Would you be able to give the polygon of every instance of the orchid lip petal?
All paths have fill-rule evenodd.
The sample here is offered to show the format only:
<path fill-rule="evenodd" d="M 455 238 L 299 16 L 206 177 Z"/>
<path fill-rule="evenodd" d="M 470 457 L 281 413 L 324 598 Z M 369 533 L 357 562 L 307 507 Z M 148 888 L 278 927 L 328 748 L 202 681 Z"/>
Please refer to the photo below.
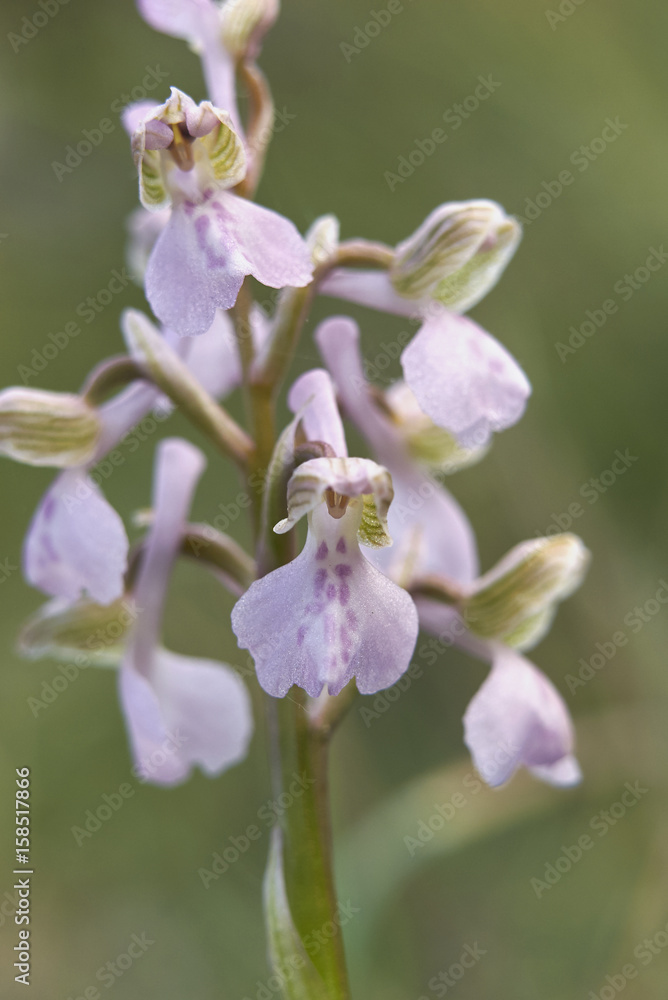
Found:
<path fill-rule="evenodd" d="M 490 674 L 467 708 L 464 718 L 465 741 L 484 780 L 493 787 L 505 783 L 521 764 L 541 777 L 559 784 L 572 784 L 578 779 L 579 771 L 573 757 L 574 736 L 573 725 L 564 701 L 549 680 L 526 659 L 504 646 L 492 646 L 494 660 Z"/>
<path fill-rule="evenodd" d="M 297 286 L 306 284 L 312 276 L 312 266 L 306 245 L 292 223 L 275 213 L 252 204 L 228 192 L 213 193 L 200 205 L 185 203 L 174 206 L 170 220 L 158 239 L 149 259 L 146 275 L 146 293 L 153 310 L 162 322 L 180 335 L 192 336 L 203 333 L 211 327 L 217 307 L 224 310 L 233 307 L 245 275 L 251 274 L 263 283 L 272 287 Z"/>
<path fill-rule="evenodd" d="M 99 489 L 83 470 L 73 469 L 60 474 L 50 487 L 36 511 L 25 540 L 23 558 L 25 576 L 32 585 L 55 597 L 64 597 L 73 601 L 86 592 L 99 604 L 107 605 L 122 596 L 129 544 L 122 520 L 103 496 Z"/>
<path fill-rule="evenodd" d="M 479 447 L 485 444 L 492 433 L 512 426 L 522 416 L 531 390 L 528 380 L 510 354 L 493 338 L 469 319 L 437 307 L 425 322 L 417 334 L 404 350 L 401 359 L 405 378 L 425 413 L 439 426 L 449 430 L 463 447 Z"/>
<path fill-rule="evenodd" d="M 317 698 L 324 686 L 335 696 L 355 675 L 359 692 L 366 694 L 391 686 L 408 668 L 417 635 L 417 612 L 410 596 L 371 565 L 360 550 L 356 536 L 360 512 L 352 508 L 339 520 L 330 518 L 324 506 L 310 514 L 307 542 L 299 557 L 253 583 L 232 611 L 232 626 L 241 648 L 248 648 L 256 663 L 260 684 L 273 697 L 284 697 L 295 683 Z"/>
<path fill-rule="evenodd" d="M 152 675 L 149 679 L 126 664 L 119 676 L 121 702 L 127 723 L 137 773 L 140 779 L 161 785 L 171 786 L 187 778 L 193 766 L 198 765 L 208 775 L 215 775 L 237 763 L 245 757 L 252 732 L 252 716 L 249 696 L 244 684 L 234 670 L 225 664 L 179 655 L 163 648 L 155 651 Z"/>

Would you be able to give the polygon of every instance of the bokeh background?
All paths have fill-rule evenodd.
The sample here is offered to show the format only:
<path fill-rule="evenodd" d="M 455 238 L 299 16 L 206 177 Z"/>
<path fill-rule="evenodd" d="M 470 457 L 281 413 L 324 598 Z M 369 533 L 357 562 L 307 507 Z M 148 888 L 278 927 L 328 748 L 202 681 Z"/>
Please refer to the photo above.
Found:
<path fill-rule="evenodd" d="M 404 842 L 464 785 L 471 768 L 462 744 L 461 713 L 485 674 L 484 666 L 450 651 L 369 725 L 353 710 L 334 744 L 332 772 L 340 898 L 359 910 L 344 928 L 356 996 L 388 1000 L 448 996 L 513 1000 L 633 997 L 664 1000 L 668 970 L 666 727 L 668 607 L 649 603 L 641 628 L 629 624 L 668 578 L 666 442 L 666 264 L 629 295 L 614 287 L 668 241 L 665 55 L 668 9 L 659 3 L 409 0 L 364 48 L 342 50 L 385 4 L 286 0 L 261 58 L 280 108 L 294 117 L 274 141 L 259 199 L 292 218 L 302 230 L 324 211 L 337 213 L 344 237 L 365 236 L 396 243 L 442 201 L 489 196 L 519 214 L 567 168 L 575 178 L 527 227 L 521 248 L 499 287 L 474 311 L 474 317 L 508 346 L 533 381 L 534 394 L 522 423 L 497 438 L 487 460 L 450 481 L 477 529 L 483 566 L 489 566 L 517 541 L 543 533 L 577 501 L 583 512 L 573 525 L 595 555 L 586 584 L 561 610 L 550 636 L 531 654 L 562 692 L 576 719 L 585 782 L 575 791 L 557 792 L 521 776 L 503 791 L 466 794 L 467 806 L 412 855 Z M 0 517 L 2 697 L 0 701 L 0 947 L 3 996 L 22 995 L 12 981 L 13 768 L 29 765 L 33 784 L 33 996 L 56 1000 L 83 996 L 101 967 L 125 952 L 134 933 L 155 942 L 112 986 L 116 1000 L 256 998 L 267 975 L 260 897 L 267 833 L 205 890 L 197 872 L 253 822 L 270 796 L 262 731 L 246 763 L 215 781 L 196 776 L 172 792 L 134 784 L 135 795 L 79 847 L 71 831 L 132 775 L 113 671 L 87 670 L 36 717 L 29 705 L 60 672 L 55 662 L 24 663 L 13 652 L 18 626 L 41 602 L 18 571 L 22 536 L 51 474 L 3 461 Z M 3 0 L 0 40 L 2 383 L 21 383 L 19 371 L 124 264 L 124 218 L 136 204 L 136 176 L 116 109 L 154 66 L 197 99 L 205 97 L 198 62 L 185 45 L 150 31 L 128 0 L 105 3 L 71 0 L 16 52 L 9 38 L 38 4 Z M 232 599 L 194 567 L 179 567 L 170 594 L 166 639 L 173 648 L 244 664 L 226 623 Z M 140 289 L 128 286 L 29 384 L 74 390 L 96 361 L 123 348 L 117 320 L 123 307 L 144 305 Z M 148 502 L 154 446 L 159 434 L 188 432 L 178 416 L 142 445 L 105 483 L 106 494 L 125 516 Z M 392 191 L 385 176 L 490 74 L 499 86 L 423 163 Z M 240 489 L 230 469 L 212 457 L 194 514 L 209 521 Z M 357 309 L 370 362 L 406 322 Z M 81 164 L 58 180 L 52 166 L 106 117 L 115 127 Z M 534 882 L 587 832 L 596 845 L 540 897 Z M 609 298 L 619 304 L 616 313 L 562 361 L 556 348 Z M 621 629 L 629 640 L 585 685 L 571 691 L 567 680 Z M 628 449 L 634 460 L 592 503 L 579 492 Z M 601 135 L 607 118 L 622 122 L 619 137 L 581 171 L 577 150 Z M 485 953 L 455 986 L 434 980 L 476 944 Z M 647 790 L 614 826 L 600 816 L 621 798 L 626 781 Z M 316 320 L 342 305 L 320 299 L 294 371 L 318 361 L 309 335 Z M 624 986 L 619 971 L 631 962 L 639 974 Z"/>

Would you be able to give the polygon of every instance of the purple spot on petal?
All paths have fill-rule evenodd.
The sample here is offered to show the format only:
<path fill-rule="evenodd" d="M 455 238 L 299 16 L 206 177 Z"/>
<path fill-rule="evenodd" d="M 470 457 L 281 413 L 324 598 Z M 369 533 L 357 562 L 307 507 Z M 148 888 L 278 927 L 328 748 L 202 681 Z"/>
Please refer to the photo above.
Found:
<path fill-rule="evenodd" d="M 200 215 L 195 221 L 194 225 L 200 247 L 203 251 L 206 257 L 208 267 L 213 269 L 228 266 L 229 262 L 229 255 L 217 253 L 207 241 L 207 236 L 210 226 L 210 219 L 205 215 Z"/>
<path fill-rule="evenodd" d="M 352 568 L 349 564 L 345 564 L 341 563 L 336 565 L 334 570 L 336 575 L 340 578 L 344 578 L 350 576 L 352 573 Z"/>
<path fill-rule="evenodd" d="M 336 551 L 340 553 L 346 553 L 347 549 L 345 538 L 342 536 L 337 543 Z"/>
<path fill-rule="evenodd" d="M 320 596 L 324 588 L 327 577 L 327 569 L 322 568 L 317 570 L 314 579 L 314 591 L 316 596 Z"/>
<path fill-rule="evenodd" d="M 350 598 L 350 588 L 346 583 L 342 583 L 340 587 L 339 592 L 339 597 L 341 605 L 344 606 L 347 604 Z"/>
<path fill-rule="evenodd" d="M 297 634 L 297 641 L 298 647 L 302 645 L 307 631 L 306 626 L 303 625 L 299 627 Z"/>
<path fill-rule="evenodd" d="M 326 542 L 324 540 L 318 548 L 316 555 L 316 560 L 322 560 L 326 558 L 329 553 L 329 550 Z"/>
<path fill-rule="evenodd" d="M 329 602 L 333 601 L 336 596 L 336 586 L 333 584 L 329 584 L 327 588 L 326 595 Z"/>

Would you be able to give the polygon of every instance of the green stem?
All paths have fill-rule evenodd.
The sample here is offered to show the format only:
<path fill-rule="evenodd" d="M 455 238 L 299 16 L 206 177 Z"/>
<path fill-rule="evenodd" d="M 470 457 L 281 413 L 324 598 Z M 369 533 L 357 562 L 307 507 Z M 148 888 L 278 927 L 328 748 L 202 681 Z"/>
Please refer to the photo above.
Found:
<path fill-rule="evenodd" d="M 118 355 L 105 360 L 95 367 L 88 376 L 80 394 L 92 405 L 98 405 L 102 402 L 114 391 L 127 385 L 136 380 L 142 380 L 146 378 L 138 363 L 126 355 Z"/>
<path fill-rule="evenodd" d="M 330 1000 L 349 1000 L 350 996 L 340 927 L 337 921 L 338 906 L 334 886 L 327 763 L 331 726 L 319 728 L 311 723 L 307 709 L 307 695 L 294 686 L 285 698 L 277 700 L 265 695 L 270 743 L 270 758 L 274 794 L 289 796 L 291 801 L 283 816 L 283 868 L 288 901 L 293 922 L 302 939 L 318 932 L 320 945 L 312 962 L 323 979 Z M 284 356 L 271 378 L 255 380 L 250 374 L 250 356 L 246 354 L 244 367 L 246 397 L 256 445 L 249 462 L 249 488 L 257 498 L 254 509 L 258 572 L 260 576 L 285 563 L 292 557 L 294 541 L 291 536 L 276 536 L 268 520 L 269 508 L 262 518 L 265 474 L 270 465 L 276 442 L 275 417 L 275 398 L 287 366 Z M 309 306 L 303 300 L 299 307 L 291 310 L 284 329 L 286 341 L 294 350 Z M 250 306 L 247 300 L 240 304 L 236 317 L 238 336 L 249 322 Z M 338 929 L 333 937 L 322 932 L 332 926 Z M 310 290 L 295 290 L 300 300 L 303 293 L 309 299 Z"/>
<path fill-rule="evenodd" d="M 284 380 L 296 349 L 298 341 L 320 283 L 336 267 L 375 267 L 388 270 L 394 258 L 394 251 L 386 245 L 362 240 L 352 240 L 340 244 L 331 256 L 316 268 L 312 283 L 302 288 L 289 288 L 284 290 L 279 298 L 273 330 L 267 349 L 254 363 L 251 374 L 252 383 L 260 387 L 272 387 L 275 393 Z"/>
<path fill-rule="evenodd" d="M 331 1000 L 349 1000 L 350 994 L 340 926 L 336 920 L 338 909 L 333 872 L 328 773 L 329 732 L 316 729 L 309 722 L 306 695 L 299 689 L 294 687 L 285 699 L 267 699 L 274 748 L 278 753 L 279 766 L 275 768 L 275 792 L 288 792 L 293 801 L 283 815 L 284 872 L 292 918 L 302 940 L 317 938 L 321 945 L 312 956 L 313 963 L 327 986 Z M 337 929 L 333 936 L 328 932 L 331 925 Z"/>

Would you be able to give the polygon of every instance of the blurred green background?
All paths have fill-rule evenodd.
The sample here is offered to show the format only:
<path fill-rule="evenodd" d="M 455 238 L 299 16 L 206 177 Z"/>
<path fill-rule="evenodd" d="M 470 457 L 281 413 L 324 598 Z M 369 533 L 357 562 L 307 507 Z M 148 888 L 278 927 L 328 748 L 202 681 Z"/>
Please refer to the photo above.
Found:
<path fill-rule="evenodd" d="M 624 618 L 652 598 L 668 574 L 667 541 L 665 265 L 629 295 L 619 288 L 668 237 L 665 57 L 668 11 L 664 5 L 613 0 L 409 2 L 359 51 L 342 50 L 385 4 L 287 0 L 261 57 L 279 108 L 295 116 L 274 141 L 259 199 L 293 219 L 302 231 L 324 211 L 339 215 L 343 234 L 398 242 L 441 201 L 489 196 L 520 215 L 566 169 L 575 177 L 526 229 L 521 249 L 499 287 L 474 311 L 474 318 L 504 342 L 523 366 L 535 389 L 524 421 L 498 438 L 485 462 L 453 478 L 452 487 L 477 529 L 484 568 L 520 540 L 543 533 L 578 500 L 583 512 L 573 526 L 595 554 L 585 587 L 564 606 L 549 637 L 531 655 L 559 687 L 575 716 L 585 780 L 579 789 L 560 793 L 522 777 L 500 792 L 482 791 L 413 856 L 404 841 L 463 785 L 470 768 L 462 743 L 461 715 L 486 672 L 481 664 L 449 652 L 368 727 L 354 710 L 334 744 L 332 777 L 341 899 L 360 909 L 345 927 L 355 996 L 388 1000 L 447 996 L 517 1000 L 625 997 L 664 1000 L 668 974 L 667 901 L 666 726 L 668 609 L 662 606 L 635 632 Z M 259 892 L 268 843 L 267 833 L 205 890 L 197 872 L 253 822 L 270 796 L 261 725 L 248 761 L 213 782 L 199 775 L 172 792 L 135 784 L 135 795 L 80 847 L 70 829 L 132 777 L 113 672 L 87 670 L 35 718 L 28 702 L 60 673 L 55 662 L 23 663 L 12 652 L 19 623 L 41 603 L 18 571 L 22 536 L 51 474 L 2 461 L 0 558 L 8 570 L 0 584 L 3 691 L 0 708 L 0 947 L 3 996 L 22 995 L 10 972 L 16 931 L 11 915 L 14 767 L 32 767 L 34 996 L 58 1000 L 83 996 L 101 967 L 125 952 L 133 933 L 156 942 L 111 987 L 115 998 L 255 998 L 267 974 Z M 2 383 L 20 384 L 19 370 L 124 263 L 124 218 L 136 204 L 136 176 L 116 109 L 153 66 L 198 100 L 205 97 L 197 60 L 182 43 L 150 31 L 129 0 L 101 3 L 71 0 L 17 52 L 9 39 L 38 3 L 2 0 L 0 277 L 3 316 Z M 166 639 L 174 649 L 244 664 L 226 623 L 232 599 L 193 567 L 179 567 L 170 594 Z M 119 312 L 144 303 L 139 289 L 129 286 L 29 384 L 75 390 L 99 358 L 120 351 Z M 410 176 L 392 190 L 384 177 L 490 74 L 499 86 Z M 623 792 L 628 781 L 648 790 L 540 899 L 533 885 Z M 106 494 L 125 516 L 147 504 L 155 439 L 150 439 L 106 482 Z M 209 521 L 240 489 L 229 469 L 212 457 L 194 514 Z M 52 165 L 105 117 L 115 127 L 79 166 L 58 180 Z M 630 639 L 587 684 L 570 692 L 566 680 L 620 629 Z M 359 309 L 369 361 L 405 322 Z M 556 347 L 611 297 L 620 308 L 562 361 Z M 579 491 L 627 449 L 637 460 L 591 503 Z M 628 127 L 583 170 L 576 151 L 601 135 L 608 117 Z M 485 953 L 455 986 L 434 980 L 477 943 Z M 309 335 L 315 320 L 343 305 L 320 299 L 301 349 L 299 368 L 319 362 Z M 624 987 L 620 970 L 631 962 L 639 973 Z M 178 417 L 159 433 L 188 433 Z M 659 933 L 652 954 L 640 944 Z"/>

